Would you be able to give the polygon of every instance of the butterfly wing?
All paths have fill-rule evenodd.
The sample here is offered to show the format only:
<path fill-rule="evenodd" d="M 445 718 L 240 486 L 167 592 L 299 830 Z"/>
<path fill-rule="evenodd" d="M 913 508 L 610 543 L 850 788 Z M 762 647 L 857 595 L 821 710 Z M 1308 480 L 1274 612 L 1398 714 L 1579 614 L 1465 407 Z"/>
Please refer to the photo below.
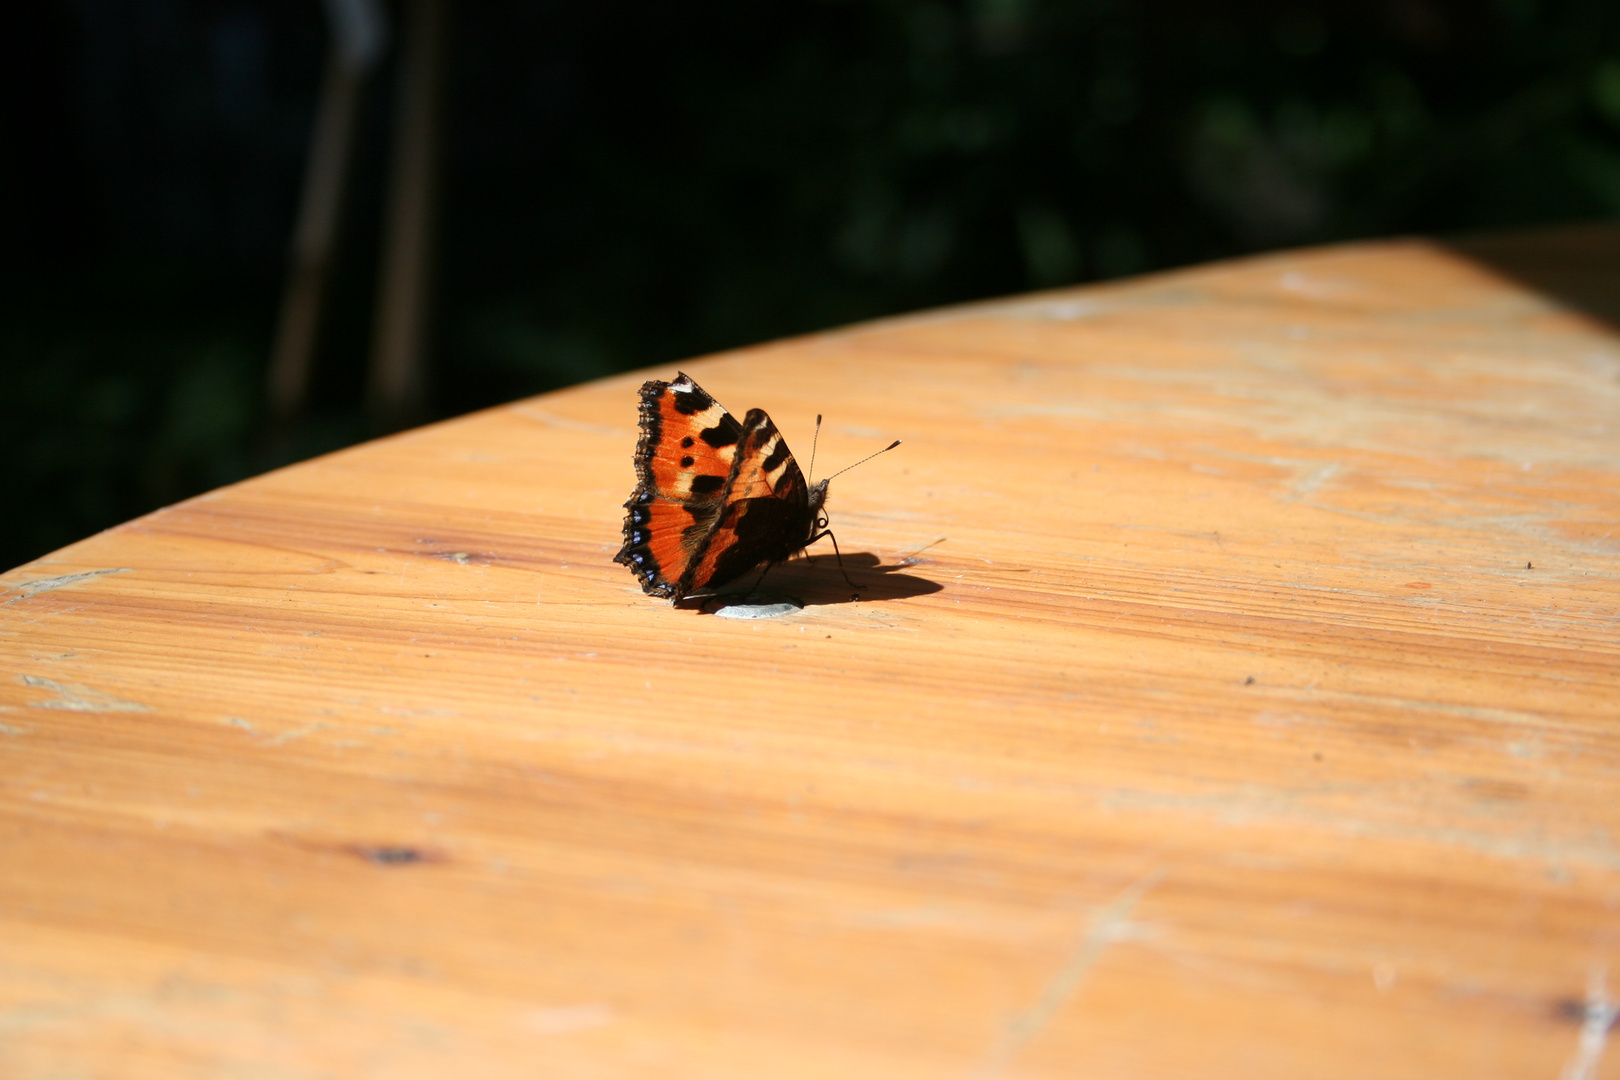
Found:
<path fill-rule="evenodd" d="M 809 535 L 811 518 L 803 477 L 770 419 L 762 410 L 751 410 L 741 425 L 683 372 L 674 382 L 650 381 L 641 387 L 640 436 L 635 459 L 639 483 L 625 506 L 624 543 L 614 560 L 631 568 L 648 594 L 678 599 L 696 588 L 727 581 L 762 561 L 786 558 Z"/>
<path fill-rule="evenodd" d="M 742 428 L 733 417 L 683 372 L 672 382 L 649 380 L 640 390 L 640 437 L 634 459 L 639 483 L 625 505 L 624 544 L 614 560 L 631 568 L 649 594 L 679 598 L 681 580 L 723 515 L 725 490 L 733 474 Z"/>
<path fill-rule="evenodd" d="M 737 462 L 737 472 L 727 492 L 728 500 L 776 499 L 789 503 L 803 503 L 807 501 L 807 488 L 803 474 L 774 424 L 764 410 L 754 409 L 748 412 L 742 425 L 743 435 Z"/>
<path fill-rule="evenodd" d="M 801 548 L 811 534 L 812 519 L 804 477 L 774 424 L 763 410 L 750 410 L 742 424 L 743 434 L 726 494 L 725 511 L 694 561 L 681 591 L 727 582 L 762 562 L 780 562 Z"/>

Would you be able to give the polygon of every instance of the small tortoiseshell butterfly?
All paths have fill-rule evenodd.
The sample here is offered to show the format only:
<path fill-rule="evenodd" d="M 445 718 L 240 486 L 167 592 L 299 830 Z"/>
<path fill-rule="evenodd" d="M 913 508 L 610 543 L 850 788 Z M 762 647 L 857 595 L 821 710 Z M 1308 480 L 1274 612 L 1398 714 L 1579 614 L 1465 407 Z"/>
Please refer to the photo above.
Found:
<path fill-rule="evenodd" d="M 634 460 L 639 482 L 625 505 L 624 542 L 614 561 L 630 568 L 647 594 L 678 600 L 697 589 L 726 583 L 761 563 L 780 563 L 830 533 L 824 510 L 830 477 L 810 486 L 773 422 L 762 409 L 750 409 L 741 424 L 683 372 L 672 382 L 649 380 L 640 389 L 640 436 Z"/>

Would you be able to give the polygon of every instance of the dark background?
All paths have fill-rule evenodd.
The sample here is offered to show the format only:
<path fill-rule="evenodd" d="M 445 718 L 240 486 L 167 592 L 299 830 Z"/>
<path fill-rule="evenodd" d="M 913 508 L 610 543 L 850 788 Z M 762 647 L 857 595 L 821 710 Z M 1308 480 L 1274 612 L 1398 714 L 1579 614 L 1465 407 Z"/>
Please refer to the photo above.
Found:
<path fill-rule="evenodd" d="M 429 415 L 446 416 L 612 372 L 902 310 L 1140 272 L 1274 247 L 1401 232 L 1441 233 L 1620 216 L 1620 4 L 1612 0 L 1360 0 L 1326 3 L 1061 0 L 543 3 L 491 0 L 452 13 Z M 387 62 L 369 100 L 310 410 L 296 426 L 269 438 L 262 388 L 328 35 L 320 3 L 82 0 L 24 5 L 8 16 L 0 154 L 0 363 L 5 514 L 0 570 L 178 498 L 373 434 L 361 406 L 392 110 Z"/>

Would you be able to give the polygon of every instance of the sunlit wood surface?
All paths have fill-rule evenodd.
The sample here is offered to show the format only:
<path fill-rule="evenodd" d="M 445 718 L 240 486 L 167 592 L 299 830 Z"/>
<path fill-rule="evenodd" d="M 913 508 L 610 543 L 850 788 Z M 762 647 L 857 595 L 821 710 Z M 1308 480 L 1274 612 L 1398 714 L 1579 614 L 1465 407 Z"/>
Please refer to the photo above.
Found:
<path fill-rule="evenodd" d="M 610 379 L 383 440 L 218 491 L 86 540 L 0 577 L 0 1077 L 11 1078 L 930 1078 L 1620 1078 L 1620 1049 L 1604 1045 L 1620 992 L 1620 335 L 1620 233 L 1585 229 L 1459 245 L 1404 241 L 1300 252 L 873 324 Z M 824 545 L 766 581 L 807 606 L 784 618 L 742 622 L 644 597 L 613 556 L 632 470 L 637 385 L 682 368 L 735 412 L 765 406 L 803 458 L 822 412 L 821 475 L 899 436 L 906 445 L 833 482 L 829 511 L 861 601 L 853 602 Z"/>

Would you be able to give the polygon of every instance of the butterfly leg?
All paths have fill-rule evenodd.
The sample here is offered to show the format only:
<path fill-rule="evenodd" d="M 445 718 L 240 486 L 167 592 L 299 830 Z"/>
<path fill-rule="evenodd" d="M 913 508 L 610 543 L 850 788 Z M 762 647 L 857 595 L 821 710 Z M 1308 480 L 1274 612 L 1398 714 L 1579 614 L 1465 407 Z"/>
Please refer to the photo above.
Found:
<path fill-rule="evenodd" d="M 841 574 L 849 585 L 858 592 L 859 587 L 850 579 L 842 564 L 841 553 L 838 548 L 835 536 L 829 528 L 814 535 L 806 542 L 806 547 L 824 537 L 832 541 L 835 552 L 835 558 Z"/>

